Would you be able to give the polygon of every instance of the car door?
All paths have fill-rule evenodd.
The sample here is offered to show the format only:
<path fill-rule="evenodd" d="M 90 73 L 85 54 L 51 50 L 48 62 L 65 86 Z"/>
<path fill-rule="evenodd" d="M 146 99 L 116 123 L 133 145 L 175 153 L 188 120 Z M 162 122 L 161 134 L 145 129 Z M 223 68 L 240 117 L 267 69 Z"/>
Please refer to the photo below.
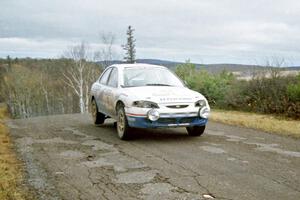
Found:
<path fill-rule="evenodd" d="M 107 111 L 111 117 L 115 115 L 115 106 L 116 96 L 118 88 L 118 69 L 115 67 L 114 67 L 111 72 L 107 83 L 107 87 L 105 93 L 105 95 L 107 99 L 106 104 Z"/>
<path fill-rule="evenodd" d="M 96 96 L 95 98 L 97 103 L 98 109 L 101 112 L 105 114 L 107 114 L 106 103 L 106 99 L 105 94 L 107 86 L 108 79 L 110 75 L 112 68 L 110 67 L 105 70 L 99 79 L 98 83 L 96 87 L 97 87 L 97 91 L 95 95 Z"/>

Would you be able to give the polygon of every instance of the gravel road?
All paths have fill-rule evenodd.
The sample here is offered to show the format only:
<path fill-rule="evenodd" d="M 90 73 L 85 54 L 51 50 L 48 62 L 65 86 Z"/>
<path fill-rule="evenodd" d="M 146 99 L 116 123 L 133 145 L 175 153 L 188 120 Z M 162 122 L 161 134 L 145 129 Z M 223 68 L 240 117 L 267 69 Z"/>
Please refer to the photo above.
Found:
<path fill-rule="evenodd" d="M 122 141 L 118 139 L 112 120 L 108 120 L 103 126 L 94 126 L 89 115 L 72 114 L 7 121 L 14 142 L 19 156 L 24 161 L 26 168 L 26 180 L 36 192 L 39 199 L 47 200 L 54 199 L 94 199 L 156 199 L 225 199 L 260 200 L 264 199 L 295 200 L 300 199 L 300 140 L 273 135 L 253 130 L 210 122 L 203 137 L 188 137 L 184 128 L 172 129 L 140 130 L 134 130 L 134 139 L 130 141 Z"/>

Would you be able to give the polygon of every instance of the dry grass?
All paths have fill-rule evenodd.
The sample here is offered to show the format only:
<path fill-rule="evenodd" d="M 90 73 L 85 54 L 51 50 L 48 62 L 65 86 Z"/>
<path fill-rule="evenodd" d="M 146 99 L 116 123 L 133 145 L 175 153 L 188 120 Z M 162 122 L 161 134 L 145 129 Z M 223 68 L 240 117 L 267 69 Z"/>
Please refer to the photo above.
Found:
<path fill-rule="evenodd" d="M 12 199 L 17 200 L 32 199 L 32 198 L 27 189 L 23 186 L 21 186 L 22 180 L 22 168 L 21 164 L 17 159 L 12 147 L 12 144 L 8 134 L 8 129 L 5 125 L 3 121 L 8 115 L 6 107 L 0 104 L 0 200 L 8 200 Z"/>
<path fill-rule="evenodd" d="M 300 121 L 281 118 L 278 118 L 271 115 L 267 115 L 251 113 L 235 111 L 213 110 L 210 119 L 213 121 L 220 122 L 226 124 L 241 126 L 261 130 L 266 132 L 278 134 L 280 135 L 291 136 L 295 138 L 300 138 Z"/>
<path fill-rule="evenodd" d="M 5 104 L 0 103 L 0 120 L 2 120 L 8 117 L 9 115 L 7 111 L 7 109 L 5 105 Z"/>

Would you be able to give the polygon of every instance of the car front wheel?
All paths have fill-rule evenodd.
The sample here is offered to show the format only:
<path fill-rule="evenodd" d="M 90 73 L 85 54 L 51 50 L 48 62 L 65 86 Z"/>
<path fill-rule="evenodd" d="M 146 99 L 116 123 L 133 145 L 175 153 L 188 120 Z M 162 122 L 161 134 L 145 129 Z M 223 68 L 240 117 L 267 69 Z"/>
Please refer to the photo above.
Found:
<path fill-rule="evenodd" d="M 205 127 L 206 126 L 195 126 L 191 127 L 186 127 L 187 132 L 189 136 L 200 136 L 204 133 Z"/>
<path fill-rule="evenodd" d="M 117 113 L 117 129 L 118 135 L 120 139 L 125 140 L 129 139 L 129 136 L 130 128 L 128 124 L 127 117 L 126 119 L 125 111 L 123 106 L 118 106 Z"/>
<path fill-rule="evenodd" d="M 105 115 L 99 112 L 98 111 L 97 105 L 95 100 L 93 98 L 91 105 L 91 110 L 94 124 L 96 125 L 103 124 L 105 120 Z"/>

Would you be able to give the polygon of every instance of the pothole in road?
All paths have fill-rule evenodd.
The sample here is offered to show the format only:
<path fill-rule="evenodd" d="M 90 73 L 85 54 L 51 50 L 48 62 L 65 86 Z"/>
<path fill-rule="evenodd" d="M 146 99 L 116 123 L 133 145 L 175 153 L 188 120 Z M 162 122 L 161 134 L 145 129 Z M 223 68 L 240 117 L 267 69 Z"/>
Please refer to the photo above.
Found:
<path fill-rule="evenodd" d="M 77 151 L 68 150 L 68 151 L 61 152 L 60 155 L 61 156 L 68 159 L 80 159 L 86 156 L 85 155 L 85 154 L 81 152 Z"/>
<path fill-rule="evenodd" d="M 88 140 L 84 142 L 83 141 L 82 145 L 89 146 L 91 146 L 94 151 L 101 150 L 105 150 L 116 151 L 116 147 L 115 149 L 114 146 L 103 142 L 101 141 L 92 140 Z"/>
<path fill-rule="evenodd" d="M 248 139 L 247 138 L 241 137 L 234 135 L 226 135 L 224 132 L 220 131 L 208 131 L 206 132 L 210 135 L 217 136 L 223 136 L 227 138 L 226 141 L 233 142 L 238 142 L 244 140 Z"/>
<path fill-rule="evenodd" d="M 96 160 L 92 159 L 88 159 L 88 161 L 81 163 L 86 166 L 90 168 L 108 166 L 112 166 L 116 172 L 124 172 L 129 170 L 127 169 L 137 169 L 144 168 L 147 166 L 146 165 L 132 157 L 125 155 L 121 152 L 118 151 L 113 145 L 105 143 L 101 141 L 95 140 L 88 140 L 84 142 L 81 145 L 90 146 L 95 152 L 96 150 L 100 158 Z"/>
<path fill-rule="evenodd" d="M 278 148 L 279 145 L 277 144 L 269 144 L 259 143 L 255 143 L 245 142 L 245 144 L 254 145 L 258 146 L 255 148 L 259 151 L 266 152 L 272 152 L 287 156 L 296 157 L 300 158 L 300 152 L 293 151 L 289 151 Z"/>
<path fill-rule="evenodd" d="M 225 137 L 229 138 L 225 140 L 227 141 L 234 142 L 238 142 L 244 140 L 246 140 L 246 138 L 233 135 L 225 135 Z"/>
<path fill-rule="evenodd" d="M 221 146 L 221 144 L 214 143 L 210 142 L 202 142 L 205 144 L 212 146 Z"/>
<path fill-rule="evenodd" d="M 106 156 L 106 158 L 108 161 L 113 163 L 115 167 L 123 168 L 128 169 L 134 169 L 145 168 L 146 166 L 146 165 L 139 161 L 131 157 L 129 157 L 120 153 L 116 154 Z"/>
<path fill-rule="evenodd" d="M 101 158 L 93 161 L 88 161 L 81 163 L 85 166 L 89 168 L 101 167 L 106 166 L 113 166 L 113 163 L 108 162 L 105 158 Z"/>
<path fill-rule="evenodd" d="M 207 130 L 207 132 L 206 130 L 207 134 L 215 136 L 224 136 L 225 134 L 225 133 L 221 131 L 217 131 Z"/>
<path fill-rule="evenodd" d="M 182 189 L 172 185 L 169 183 L 148 183 L 143 185 L 143 187 L 140 191 L 140 198 L 147 200 L 164 199 L 164 200 L 183 199 L 189 199 L 198 200 L 203 199 L 203 196 L 199 194 L 195 193 L 191 193 Z"/>
<path fill-rule="evenodd" d="M 226 158 L 228 159 L 226 160 L 230 161 L 234 162 L 232 161 L 238 162 L 244 164 L 249 164 L 249 161 L 245 160 L 240 160 L 242 159 L 231 157 Z"/>
<path fill-rule="evenodd" d="M 164 194 L 171 193 L 173 189 L 174 191 L 176 188 L 168 183 L 147 183 L 149 184 L 145 184 L 144 186 L 141 190 L 142 193 L 144 194 L 151 195 L 160 194 Z"/>
<path fill-rule="evenodd" d="M 226 153 L 226 151 L 221 148 L 219 148 L 212 146 L 201 146 L 200 148 L 205 151 L 212 153 L 219 154 Z"/>
<path fill-rule="evenodd" d="M 140 183 L 138 184 L 150 182 L 157 174 L 157 171 L 153 170 L 150 171 L 129 172 L 123 173 L 116 175 L 117 180 L 116 178 L 115 182 L 118 183 L 123 183 L 127 184 L 132 183 Z"/>
<path fill-rule="evenodd" d="M 59 137 L 48 139 L 34 139 L 30 137 L 22 137 L 24 138 L 17 139 L 17 143 L 18 142 L 24 145 L 31 145 L 35 143 L 42 144 L 77 144 L 78 142 L 70 140 L 65 140 Z"/>
<path fill-rule="evenodd" d="M 82 137 L 92 137 L 90 136 L 89 136 L 81 132 L 74 128 L 69 127 L 65 127 L 67 128 L 62 129 L 62 131 L 73 134 L 74 135 Z"/>
<path fill-rule="evenodd" d="M 86 161 L 81 164 L 85 165 L 87 167 L 91 168 L 107 166 L 112 166 L 116 172 L 124 172 L 129 170 L 127 169 L 142 169 L 146 167 L 146 165 L 145 165 L 139 161 L 127 156 L 122 154 L 118 152 L 107 152 L 109 153 L 100 154 L 101 158 L 100 158 L 96 160 Z"/>
<path fill-rule="evenodd" d="M 236 161 L 237 159 L 233 157 L 230 157 L 226 159 L 229 161 Z"/>
<path fill-rule="evenodd" d="M 58 143 L 65 144 L 74 144 L 78 143 L 78 142 L 70 140 L 65 140 L 59 137 L 55 138 L 47 139 L 36 139 L 35 138 L 34 143 L 45 144 L 60 144 Z"/>

